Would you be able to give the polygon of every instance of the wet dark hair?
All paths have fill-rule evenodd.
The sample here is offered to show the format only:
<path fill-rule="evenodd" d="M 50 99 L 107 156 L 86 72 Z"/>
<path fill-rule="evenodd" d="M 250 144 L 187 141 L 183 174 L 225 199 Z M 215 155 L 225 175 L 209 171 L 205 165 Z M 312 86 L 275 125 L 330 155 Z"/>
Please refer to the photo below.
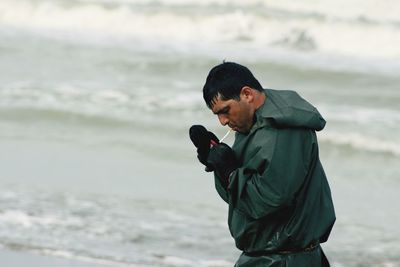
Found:
<path fill-rule="evenodd" d="M 222 100 L 227 100 L 232 99 L 239 100 L 241 90 L 244 86 L 248 86 L 258 91 L 262 91 L 263 89 L 260 83 L 253 75 L 248 68 L 239 64 L 232 62 L 224 62 L 216 66 L 211 69 L 207 77 L 206 82 L 203 88 L 203 97 L 208 107 L 211 109 L 215 103 L 219 93 Z"/>

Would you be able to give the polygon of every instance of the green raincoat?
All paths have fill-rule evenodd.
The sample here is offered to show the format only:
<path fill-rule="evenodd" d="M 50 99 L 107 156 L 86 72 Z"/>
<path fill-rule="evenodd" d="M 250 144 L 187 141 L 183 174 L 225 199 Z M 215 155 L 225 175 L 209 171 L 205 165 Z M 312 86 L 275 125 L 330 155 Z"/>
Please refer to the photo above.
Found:
<path fill-rule="evenodd" d="M 329 186 L 322 166 L 319 159 L 318 145 L 315 131 L 323 130 L 325 121 L 316 109 L 293 91 L 265 89 L 265 93 L 267 97 L 264 104 L 255 112 L 255 122 L 248 134 L 236 133 L 233 149 L 241 166 L 230 175 L 228 188 L 224 188 L 220 178 L 215 174 L 215 183 L 217 191 L 224 201 L 229 204 L 228 224 L 237 247 L 243 251 L 235 266 L 240 267 L 309 267 L 330 266 L 319 244 L 327 240 L 335 220 L 335 214 Z"/>

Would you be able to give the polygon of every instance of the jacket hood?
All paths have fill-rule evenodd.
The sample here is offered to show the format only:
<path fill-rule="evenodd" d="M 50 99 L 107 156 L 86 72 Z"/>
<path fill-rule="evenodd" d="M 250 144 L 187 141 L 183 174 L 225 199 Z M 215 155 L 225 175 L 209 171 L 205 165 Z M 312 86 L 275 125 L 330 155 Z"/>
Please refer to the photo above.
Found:
<path fill-rule="evenodd" d="M 326 122 L 315 107 L 299 96 L 297 92 L 288 90 L 281 90 L 265 89 L 266 98 L 265 102 L 256 112 L 257 121 L 255 126 L 268 122 L 274 126 L 280 128 L 307 128 L 318 131 L 322 130 L 325 126 Z"/>

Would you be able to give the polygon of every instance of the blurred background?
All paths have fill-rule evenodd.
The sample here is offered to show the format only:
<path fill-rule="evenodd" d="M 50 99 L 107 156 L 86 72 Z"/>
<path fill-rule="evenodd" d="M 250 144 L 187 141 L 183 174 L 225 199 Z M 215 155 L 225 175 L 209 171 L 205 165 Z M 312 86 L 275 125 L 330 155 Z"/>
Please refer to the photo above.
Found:
<path fill-rule="evenodd" d="M 326 129 L 318 134 L 321 159 L 330 183 L 337 213 L 337 221 L 328 243 L 322 245 L 334 267 L 393 267 L 400 266 L 400 215 L 399 208 L 400 168 L 400 2 L 393 0 L 304 0 L 300 1 L 246 0 L 0 0 L 0 231 L 0 246 L 3 250 L 35 253 L 87 262 L 98 262 L 107 266 L 176 267 L 231 267 L 240 253 L 235 247 L 227 226 L 227 206 L 216 194 L 212 178 L 197 161 L 195 151 L 188 137 L 188 129 L 193 124 L 203 124 L 222 138 L 226 131 L 203 103 L 201 90 L 209 69 L 225 60 L 247 65 L 264 87 L 295 90 L 317 107 L 327 121 Z M 232 133 L 227 142 L 234 142 Z"/>

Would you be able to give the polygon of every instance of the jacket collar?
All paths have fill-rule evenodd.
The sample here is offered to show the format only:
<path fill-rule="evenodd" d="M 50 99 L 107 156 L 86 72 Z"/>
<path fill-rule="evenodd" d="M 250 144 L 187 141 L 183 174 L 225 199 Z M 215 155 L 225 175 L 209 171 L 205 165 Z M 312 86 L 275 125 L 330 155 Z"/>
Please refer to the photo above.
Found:
<path fill-rule="evenodd" d="M 262 106 L 259 107 L 256 111 L 254 117 L 255 115 L 255 122 L 250 130 L 250 133 L 260 128 L 267 126 L 272 126 L 272 125 L 271 121 L 267 119 L 270 118 L 272 114 L 276 114 L 278 112 L 278 108 L 276 104 L 274 103 L 272 94 L 273 94 L 270 89 L 264 89 L 264 93 L 266 96 L 266 98 Z"/>

